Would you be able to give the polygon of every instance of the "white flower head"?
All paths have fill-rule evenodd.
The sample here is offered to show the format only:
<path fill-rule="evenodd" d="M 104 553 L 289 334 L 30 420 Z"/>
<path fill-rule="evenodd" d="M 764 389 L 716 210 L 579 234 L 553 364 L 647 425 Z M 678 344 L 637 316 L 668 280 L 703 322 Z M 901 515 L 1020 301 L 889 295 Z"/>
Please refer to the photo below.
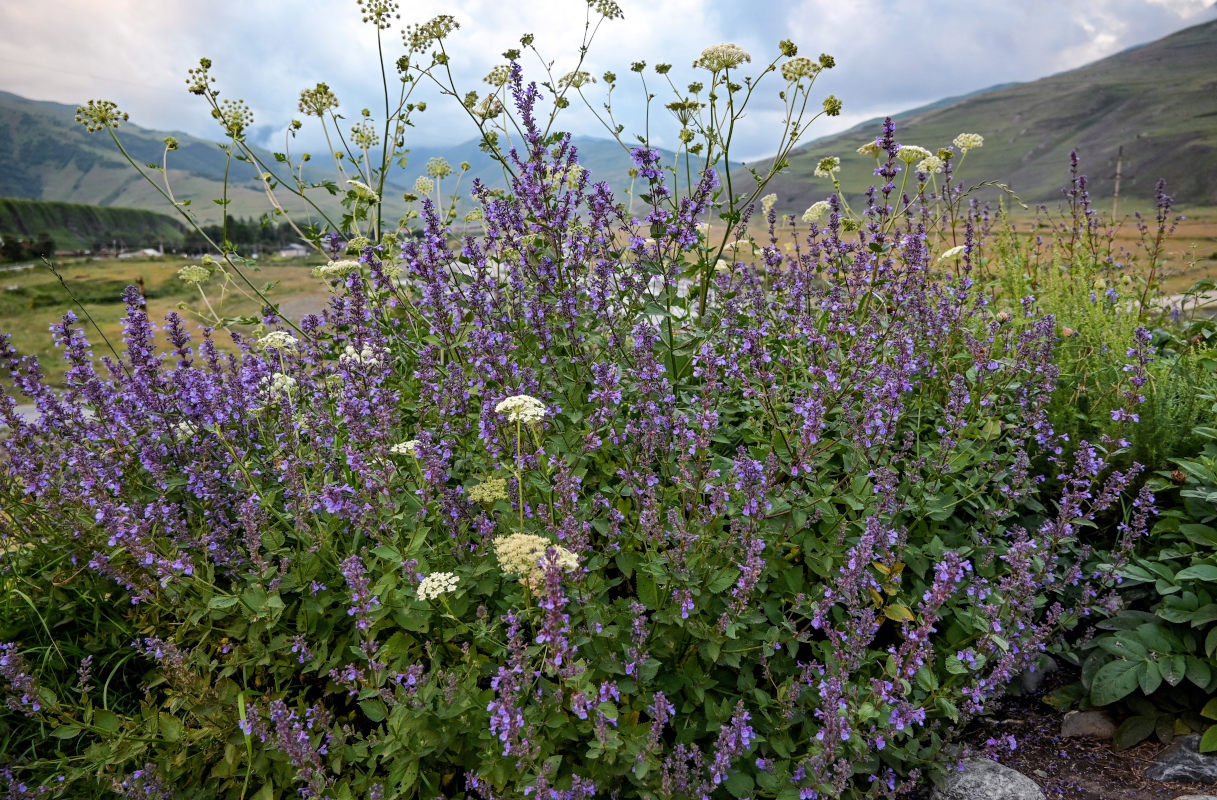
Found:
<path fill-rule="evenodd" d="M 802 216 L 802 221 L 806 223 L 817 222 L 825 218 L 831 210 L 831 206 L 829 202 L 825 200 L 815 202 L 806 210 Z"/>
<path fill-rule="evenodd" d="M 543 580 L 545 572 L 542 564 L 550 548 L 554 549 L 558 568 L 567 571 L 573 571 L 579 567 L 578 557 L 566 548 L 553 544 L 546 538 L 531 534 L 516 533 L 495 538 L 492 543 L 496 558 L 504 572 L 520 576 L 521 583 L 537 588 Z"/>
<path fill-rule="evenodd" d="M 507 481 L 502 478 L 490 478 L 481 483 L 468 488 L 467 496 L 471 502 L 491 504 L 499 500 L 508 500 Z"/>
<path fill-rule="evenodd" d="M 930 151 L 922 147 L 914 145 L 902 145 L 900 149 L 897 153 L 897 158 L 909 165 L 933 156 Z"/>
<path fill-rule="evenodd" d="M 297 340 L 290 334 L 284 331 L 274 331 L 262 337 L 255 342 L 255 347 L 260 350 L 264 350 L 273 349 L 283 351 L 294 351 L 297 347 Z"/>
<path fill-rule="evenodd" d="M 874 157 L 878 158 L 883 149 L 875 141 L 871 141 L 857 148 L 856 152 L 861 155 Z"/>
<path fill-rule="evenodd" d="M 358 351 L 352 344 L 345 347 L 344 353 L 339 356 L 339 361 L 346 364 L 355 365 L 377 366 L 381 364 L 381 360 L 376 351 L 369 345 L 363 345 Z"/>
<path fill-rule="evenodd" d="M 516 395 L 507 398 L 497 404 L 495 408 L 496 412 L 507 416 L 509 420 L 514 422 L 535 423 L 541 421 L 549 411 L 540 400 L 528 395 Z"/>
<path fill-rule="evenodd" d="M 977 149 L 983 146 L 983 136 L 975 133 L 961 133 L 954 138 L 953 142 L 954 146 L 960 149 L 963 153 L 967 153 L 970 149 Z"/>
<path fill-rule="evenodd" d="M 313 276 L 329 279 L 343 277 L 360 269 L 360 263 L 355 260 L 339 260 L 326 263 L 313 269 Z"/>
<path fill-rule="evenodd" d="M 417 588 L 417 594 L 420 601 L 427 601 L 455 591 L 458 583 L 458 577 L 452 572 L 436 572 L 424 577 Z"/>
<path fill-rule="evenodd" d="M 821 159 L 813 173 L 815 177 L 824 178 L 832 178 L 834 172 L 839 171 L 841 162 L 839 157 L 832 156 Z"/>
<path fill-rule="evenodd" d="M 352 189 L 358 198 L 367 202 L 375 203 L 379 201 L 379 197 L 375 191 L 365 183 L 354 179 L 348 179 L 347 183 Z"/>
<path fill-rule="evenodd" d="M 751 55 L 734 43 L 723 43 L 706 48 L 698 59 L 693 62 L 693 66 L 704 68 L 714 73 L 727 69 L 734 68 L 745 62 L 751 62 Z"/>
<path fill-rule="evenodd" d="M 821 69 L 819 64 L 806 57 L 797 56 L 784 63 L 781 68 L 781 73 L 784 79 L 791 83 L 795 83 L 804 78 L 816 75 Z"/>
<path fill-rule="evenodd" d="M 425 176 L 420 176 L 415 182 L 413 186 L 413 193 L 421 197 L 424 197 L 430 194 L 434 189 L 434 181 Z"/>
<path fill-rule="evenodd" d="M 211 271 L 205 267 L 197 265 L 189 265 L 178 270 L 178 278 L 187 283 L 201 284 L 209 279 L 211 275 Z"/>
<path fill-rule="evenodd" d="M 420 440 L 413 439 L 391 445 L 388 450 L 395 455 L 403 455 L 417 457 L 418 453 L 417 448 L 421 444 Z"/>
<path fill-rule="evenodd" d="M 297 382 L 293 377 L 281 372 L 275 372 L 269 378 L 265 380 L 265 386 L 269 394 L 274 395 L 289 392 L 296 388 Z"/>
<path fill-rule="evenodd" d="M 924 159 L 917 164 L 915 168 L 917 171 L 929 174 L 942 173 L 944 166 L 943 160 L 936 155 L 932 155 Z"/>
<path fill-rule="evenodd" d="M 775 204 L 778 198 L 776 194 L 770 193 L 761 198 L 761 205 L 763 213 L 767 215 Z"/>

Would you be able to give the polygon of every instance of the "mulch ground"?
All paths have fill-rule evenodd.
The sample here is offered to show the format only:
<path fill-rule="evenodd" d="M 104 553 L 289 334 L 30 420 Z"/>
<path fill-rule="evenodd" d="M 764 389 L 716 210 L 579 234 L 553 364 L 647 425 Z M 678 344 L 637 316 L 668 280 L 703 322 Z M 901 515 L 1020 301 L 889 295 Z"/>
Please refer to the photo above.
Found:
<path fill-rule="evenodd" d="M 1113 752 L 1109 742 L 1088 738 L 1064 738 L 1060 736 L 1063 715 L 1044 703 L 1039 696 L 1011 697 L 1002 699 L 992 715 L 975 722 L 965 731 L 962 742 L 974 742 L 1013 735 L 1017 742 L 1016 750 L 999 754 L 998 760 L 1034 780 L 1049 798 L 1067 798 L 1071 800 L 1167 800 L 1191 794 L 1217 794 L 1217 785 L 1165 783 L 1145 778 L 1143 774 L 1155 757 L 1166 746 L 1154 740 L 1120 752 Z M 1073 680 L 1072 676 L 1057 677 L 1057 682 Z"/>

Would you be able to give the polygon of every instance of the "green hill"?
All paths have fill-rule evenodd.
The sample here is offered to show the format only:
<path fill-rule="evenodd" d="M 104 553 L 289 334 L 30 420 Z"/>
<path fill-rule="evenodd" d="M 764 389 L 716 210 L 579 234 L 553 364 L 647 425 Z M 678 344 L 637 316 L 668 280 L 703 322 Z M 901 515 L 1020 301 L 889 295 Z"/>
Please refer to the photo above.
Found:
<path fill-rule="evenodd" d="M 147 209 L 171 213 L 166 201 L 124 160 L 106 134 L 90 134 L 74 121 L 75 106 L 31 100 L 0 90 L 0 196 Z M 169 154 L 168 165 L 174 195 L 180 200 L 189 200 L 204 222 L 219 221 L 219 207 L 210 201 L 221 197 L 226 159 L 218 144 L 179 132 L 153 131 L 128 122 L 119 127 L 118 136 L 137 163 L 161 163 L 166 135 L 178 139 L 179 148 Z M 410 149 L 406 168 L 392 171 L 389 182 L 395 191 L 386 193 L 386 207 L 394 218 L 405 209 L 400 197 L 424 171 L 428 158 L 442 157 L 455 167 L 465 160 L 472 166 L 459 188 L 462 196 L 467 197 L 475 177 L 490 187 L 504 186 L 502 171 L 491 158 L 479 150 L 476 139 L 447 146 L 418 146 Z M 581 136 L 574 138 L 581 162 L 597 180 L 607 180 L 619 195 L 631 184 L 627 172 L 633 166 L 629 155 L 616 141 Z M 259 217 L 270 208 L 252 165 L 233 161 L 230 177 L 228 214 L 238 217 Z M 314 159 L 310 180 L 334 178 L 325 159 Z M 284 192 L 280 197 L 288 211 L 300 211 L 303 205 Z M 253 148 L 266 163 L 279 168 L 272 153 Z M 456 183 L 452 176 L 441 184 L 446 197 Z M 672 164 L 675 154 L 661 150 L 664 164 Z M 316 191 L 313 199 L 329 198 L 323 191 Z"/>
<path fill-rule="evenodd" d="M 894 116 L 897 142 L 920 145 L 932 151 L 949 144 L 960 131 L 984 135 L 984 147 L 968 154 L 961 180 L 969 185 L 985 179 L 1005 182 L 1028 202 L 1051 202 L 1061 196 L 1060 189 L 1068 180 L 1069 152 L 1076 149 L 1093 198 L 1107 202 L 1113 194 L 1117 155 L 1123 147 L 1121 202 L 1142 206 L 1151 203 L 1157 178 L 1166 178 L 1169 191 L 1181 205 L 1217 206 L 1217 22 L 1213 20 L 1074 70 L 1031 82 L 999 87 L 949 102 L 937 103 Z M 873 183 L 873 159 L 856 155 L 856 148 L 881 134 L 882 119 L 876 119 L 835 135 L 804 144 L 791 159 L 792 167 L 775 185 L 781 210 L 800 211 L 833 191 L 829 181 L 812 177 L 818 159 L 832 155 L 842 158 L 841 180 L 852 200 Z"/>
<path fill-rule="evenodd" d="M 182 224 L 166 215 L 146 210 L 116 207 L 102 207 L 75 203 L 49 202 L 0 197 L 0 237 L 14 236 L 29 240 L 44 234 L 50 235 L 59 250 L 88 250 L 117 242 L 121 248 L 162 245 L 175 246 L 182 244 L 184 232 Z"/>

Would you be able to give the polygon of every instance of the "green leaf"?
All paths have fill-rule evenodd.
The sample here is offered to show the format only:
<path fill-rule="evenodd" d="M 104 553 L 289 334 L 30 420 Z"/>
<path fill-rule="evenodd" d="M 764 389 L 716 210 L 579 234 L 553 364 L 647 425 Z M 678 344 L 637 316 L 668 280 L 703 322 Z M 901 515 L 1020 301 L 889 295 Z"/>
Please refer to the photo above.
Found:
<path fill-rule="evenodd" d="M 1127 718 L 1117 729 L 1113 739 L 1113 749 L 1118 751 L 1127 749 L 1143 741 L 1153 734 L 1155 727 L 1156 717 L 1138 715 Z"/>
<path fill-rule="evenodd" d="M 1176 686 L 1185 678 L 1187 669 L 1187 660 L 1185 656 L 1180 654 L 1175 654 L 1164 659 L 1159 662 L 1159 670 L 1163 679 L 1171 686 Z"/>
<path fill-rule="evenodd" d="M 1186 658 L 1186 676 L 1189 681 L 1202 690 L 1207 689 L 1212 679 L 1212 671 L 1209 665 L 1201 659 L 1189 654 Z"/>
<path fill-rule="evenodd" d="M 730 774 L 725 784 L 728 791 L 736 798 L 746 798 L 750 796 L 754 788 L 754 781 L 747 773 L 740 771 L 735 771 Z"/>
<path fill-rule="evenodd" d="M 1203 753 L 1207 753 L 1217 751 L 1217 725 L 1213 725 L 1208 728 L 1201 739 L 1198 750 Z"/>
<path fill-rule="evenodd" d="M 1201 716 L 1210 719 L 1217 719 L 1217 698 L 1211 698 L 1200 712 Z"/>
<path fill-rule="evenodd" d="M 1154 661 L 1143 661 L 1138 667 L 1137 672 L 1139 685 L 1142 691 L 1146 695 L 1150 695 L 1159 688 L 1163 680 L 1162 674 L 1159 668 L 1159 664 Z"/>
<path fill-rule="evenodd" d="M 81 732 L 81 728 L 72 724 L 67 724 L 55 728 L 51 733 L 52 736 L 59 739 L 70 739 L 75 737 Z"/>
<path fill-rule="evenodd" d="M 1201 580 L 1211 582 L 1217 582 L 1217 566 L 1209 564 L 1197 564 L 1182 570 L 1175 575 L 1175 580 Z"/>
<path fill-rule="evenodd" d="M 1091 692 L 1091 701 L 1100 706 L 1113 703 L 1133 692 L 1138 687 L 1138 668 L 1142 662 L 1116 660 L 1106 664 L 1097 671 L 1092 679 Z"/>
<path fill-rule="evenodd" d="M 120 719 L 114 712 L 104 709 L 99 709 L 94 712 L 93 724 L 104 731 L 113 733 L 118 731 L 120 724 Z"/>
<path fill-rule="evenodd" d="M 227 609 L 236 605 L 239 601 L 239 597 L 228 595 L 213 596 L 208 604 L 209 609 L 222 610 Z"/>

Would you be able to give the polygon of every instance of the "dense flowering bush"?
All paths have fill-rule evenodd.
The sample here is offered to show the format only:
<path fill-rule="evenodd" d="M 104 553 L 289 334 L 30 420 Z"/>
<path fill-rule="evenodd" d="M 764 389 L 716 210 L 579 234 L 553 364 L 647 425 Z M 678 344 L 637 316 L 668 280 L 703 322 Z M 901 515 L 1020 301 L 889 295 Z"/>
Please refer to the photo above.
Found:
<path fill-rule="evenodd" d="M 524 81 L 515 50 L 489 76 L 487 97 L 440 83 L 455 19 L 444 16 L 406 30 L 402 96 L 380 135 L 366 118 L 352 132 L 354 178 L 336 161 L 346 216 L 306 235 L 327 259 L 313 274 L 333 288 L 326 310 L 296 323 L 269 306 L 226 354 L 210 329 L 198 341 L 175 314 L 157 331 L 134 288 L 126 293 L 125 352 L 99 357 L 71 313 L 53 330 L 70 366 L 61 392 L 44 385 L 38 365 L 3 344 L 0 357 L 39 419 L 24 421 L 12 396 L 0 396 L 0 579 L 6 587 L 0 650 L 2 785 L 10 796 L 271 797 L 804 798 L 886 796 L 942 766 L 952 728 L 984 706 L 1055 637 L 1107 599 L 1100 592 L 1146 524 L 1152 498 L 1135 487 L 1139 466 L 1112 469 L 1118 440 L 1064 441 L 1048 412 L 1060 377 L 1053 360 L 1059 323 L 1028 300 L 995 300 L 972 282 L 986 221 L 953 182 L 953 152 L 898 144 L 891 123 L 863 151 L 875 157 L 877 183 L 856 215 L 840 194 L 781 218 L 761 173 L 745 188 L 731 185 L 729 132 L 757 84 L 732 78 L 752 56 L 734 44 L 708 48 L 695 65 L 710 76 L 667 106 L 681 126 L 684 190 L 647 144 L 631 149 L 639 193 L 626 205 L 578 164 L 576 149 L 539 111 L 544 89 L 557 111 L 597 80 L 580 67 L 538 86 Z M 386 171 L 400 152 L 414 85 L 428 77 L 463 105 L 511 182 L 506 192 L 475 182 L 463 230 L 437 201 L 451 166 L 431 162 L 406 199 L 422 229 L 385 231 Z M 251 116 L 242 102 L 217 101 L 205 58 L 188 80 L 233 141 L 228 155 L 256 163 L 262 179 L 305 197 L 303 178 L 277 175 L 243 141 Z M 815 76 L 835 62 L 780 43 L 786 112 L 775 171 L 794 145 Z M 200 288 L 215 275 L 259 293 L 222 240 L 220 255 L 181 274 Z M 335 93 L 324 83 L 301 94 L 300 113 L 337 122 Z M 124 117 L 110 104 L 90 104 L 81 122 L 111 132 Z M 396 3 L 359 3 L 366 22 L 386 30 Z M 621 16 L 612 0 L 588 4 L 603 19 Z M 977 133 L 955 140 L 962 154 L 983 144 Z M 837 187 L 838 158 L 817 166 Z M 759 208 L 766 244 L 748 234 Z M 1131 415 L 1132 391 L 1111 406 Z"/>
<path fill-rule="evenodd" d="M 98 359 L 71 313 L 54 331 L 71 366 L 62 393 L 43 386 L 37 364 L 6 348 L 3 360 L 42 416 L 28 423 L 1 397 L 4 579 L 10 587 L 1 675 L 10 700 L 0 722 L 16 782 L 79 795 L 111 789 L 126 796 L 307 797 L 826 797 L 887 795 L 939 761 L 949 724 L 977 712 L 1056 635 L 1097 603 L 1098 576 L 1082 575 L 1088 526 L 1101 514 L 1129 541 L 1145 527 L 1149 495 L 1120 506 L 1137 468 L 1112 473 L 1098 444 L 1081 444 L 1067 464 L 1044 411 L 1055 387 L 1055 321 L 1019 307 L 997 311 L 970 283 L 971 218 L 956 275 L 936 272 L 929 207 L 892 214 L 900 151 L 890 121 L 879 138 L 880 177 L 854 237 L 844 238 L 837 199 L 783 250 L 776 211 L 755 263 L 724 261 L 698 285 L 683 274 L 719 182 L 712 169 L 669 212 L 653 151 L 637 148 L 635 162 L 650 182 L 650 213 L 636 220 L 582 169 L 567 138 L 543 136 L 531 115 L 539 93 L 514 67 L 508 84 L 526 126 L 509 193 L 474 187 L 486 232 L 454 242 L 428 200 L 422 237 L 363 244 L 352 267 L 319 273 L 334 286 L 329 306 L 290 333 L 268 309 L 260 337 L 235 336 L 241 352 L 222 356 L 209 333 L 197 344 L 172 314 L 163 327 L 172 351 L 161 356 L 137 292 L 129 291 L 123 356 Z"/>

